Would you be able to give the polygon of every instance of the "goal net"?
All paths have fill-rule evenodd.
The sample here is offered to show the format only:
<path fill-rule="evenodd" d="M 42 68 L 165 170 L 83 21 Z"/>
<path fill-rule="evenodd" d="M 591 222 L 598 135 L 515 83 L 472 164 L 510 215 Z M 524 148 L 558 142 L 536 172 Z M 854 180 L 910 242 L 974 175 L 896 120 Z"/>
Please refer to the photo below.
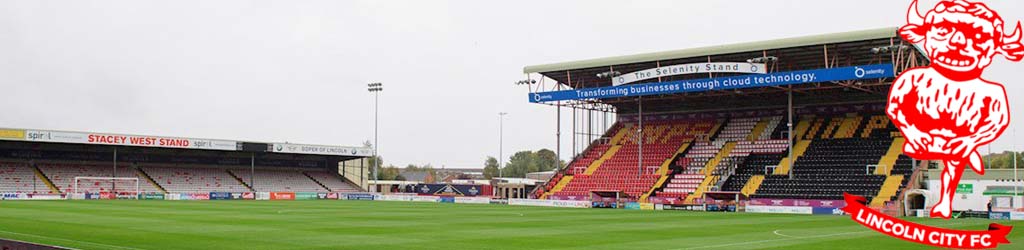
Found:
<path fill-rule="evenodd" d="M 138 178 L 116 177 L 74 177 L 74 185 L 72 190 L 73 194 L 71 197 L 77 199 L 84 199 L 88 196 L 94 197 L 100 199 L 137 199 L 140 192 Z"/>

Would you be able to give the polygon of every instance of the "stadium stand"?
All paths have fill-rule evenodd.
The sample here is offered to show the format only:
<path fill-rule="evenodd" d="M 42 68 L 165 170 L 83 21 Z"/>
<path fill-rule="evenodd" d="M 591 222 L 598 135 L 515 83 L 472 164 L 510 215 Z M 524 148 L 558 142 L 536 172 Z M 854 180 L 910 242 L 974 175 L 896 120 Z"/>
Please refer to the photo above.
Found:
<path fill-rule="evenodd" d="M 609 190 L 622 191 L 635 200 L 648 192 L 654 184 L 662 178 L 668 165 L 679 150 L 699 137 L 707 138 L 710 130 L 716 125 L 715 121 L 701 120 L 699 121 L 661 121 L 644 123 L 641 135 L 636 128 L 637 124 L 627 123 L 621 125 L 615 124 L 608 134 L 613 134 L 607 144 L 595 144 L 578 159 L 571 163 L 569 168 L 571 177 L 559 177 L 558 184 L 564 183 L 564 187 L 555 186 L 552 193 L 561 196 L 585 196 L 595 190 Z M 639 157 L 641 137 L 643 142 L 643 158 L 642 163 Z M 638 168 L 640 163 L 644 168 Z"/>
<path fill-rule="evenodd" d="M 322 185 L 328 189 L 332 192 L 357 192 L 360 190 L 355 186 L 350 183 L 343 181 L 337 174 L 324 171 L 305 171 L 304 173 L 315 181 Z"/>
<path fill-rule="evenodd" d="M 115 177 L 112 166 L 96 163 L 44 162 L 36 165 L 44 175 L 63 193 L 71 193 L 75 192 L 74 181 L 75 177 Z M 109 181 L 80 181 L 78 192 L 109 192 L 114 191 L 123 192 L 134 191 L 134 187 L 127 187 L 114 189 L 113 191 Z M 157 188 L 140 177 L 136 169 L 125 162 L 123 167 L 117 169 L 116 177 L 139 178 L 139 192 L 162 192 Z"/>
<path fill-rule="evenodd" d="M 11 193 L 51 193 L 50 189 L 43 181 L 38 179 L 31 166 L 26 163 L 18 162 L 6 162 L 0 161 L 0 192 Z"/>
<path fill-rule="evenodd" d="M 895 175 L 896 185 L 891 192 L 893 196 L 896 189 L 906 184 L 901 181 L 911 172 L 912 167 L 905 161 L 893 167 L 880 166 L 880 161 L 884 161 L 883 157 L 893 154 L 895 164 L 901 151 L 891 151 L 895 139 L 891 136 L 894 129 L 888 122 L 880 123 L 869 122 L 870 126 L 862 126 L 862 116 L 857 114 L 848 114 L 844 116 L 824 117 L 817 117 L 804 138 L 813 138 L 803 155 L 797 158 L 792 169 L 792 179 L 787 175 L 768 175 L 752 197 L 763 198 L 780 198 L 842 200 L 842 193 L 846 192 L 867 197 L 876 197 L 891 173 Z M 857 128 L 864 128 L 861 133 L 856 133 Z M 882 200 L 892 199 L 890 195 Z"/>
<path fill-rule="evenodd" d="M 328 192 L 329 190 L 322 186 L 306 175 L 300 170 L 285 170 L 263 169 L 256 169 L 254 174 L 255 180 L 255 185 L 251 184 L 249 179 L 250 173 L 249 169 L 242 170 L 232 169 L 231 172 L 236 176 L 240 177 L 245 184 L 251 186 L 255 191 L 266 192 Z"/>
<path fill-rule="evenodd" d="M 193 167 L 157 166 L 145 166 L 141 168 L 155 182 L 168 192 L 172 193 L 235 192 L 250 192 L 250 190 L 233 177 L 223 168 Z"/>

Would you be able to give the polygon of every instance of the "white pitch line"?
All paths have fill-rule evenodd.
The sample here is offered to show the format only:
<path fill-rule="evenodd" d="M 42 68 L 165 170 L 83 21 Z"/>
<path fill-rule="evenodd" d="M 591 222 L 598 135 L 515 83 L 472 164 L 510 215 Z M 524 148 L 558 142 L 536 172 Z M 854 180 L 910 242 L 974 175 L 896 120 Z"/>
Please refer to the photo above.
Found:
<path fill-rule="evenodd" d="M 783 234 L 780 233 L 781 230 L 776 230 L 772 232 L 774 233 L 773 234 L 780 236 L 792 238 L 795 238 L 795 236 L 791 236 Z"/>
<path fill-rule="evenodd" d="M 128 249 L 141 250 L 145 250 L 143 249 L 130 247 L 118 246 L 92 242 L 84 241 L 73 240 L 69 239 L 45 236 L 30 234 L 20 233 L 0 230 L 0 233 L 4 233 L 8 234 L 24 236 L 40 238 L 45 239 L 57 240 L 78 243 L 104 247 L 109 248 Z"/>
<path fill-rule="evenodd" d="M 870 232 L 872 231 L 860 231 L 856 232 L 850 232 L 831 234 L 826 235 L 806 236 L 801 237 L 789 236 L 790 238 L 775 239 L 754 241 L 731 243 L 727 244 L 711 245 L 702 246 L 698 247 L 684 248 L 680 248 L 680 250 L 689 249 L 700 249 L 717 248 L 744 245 L 763 243 L 771 242 L 784 241 L 796 239 L 805 239 L 820 238 L 836 236 L 855 234 Z"/>

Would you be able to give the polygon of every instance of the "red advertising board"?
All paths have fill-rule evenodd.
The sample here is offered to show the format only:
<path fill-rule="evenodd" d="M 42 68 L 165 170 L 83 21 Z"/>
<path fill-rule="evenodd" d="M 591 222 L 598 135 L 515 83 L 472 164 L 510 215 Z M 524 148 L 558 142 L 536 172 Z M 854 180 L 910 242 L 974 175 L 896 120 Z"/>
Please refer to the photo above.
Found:
<path fill-rule="evenodd" d="M 109 200 L 113 200 L 117 199 L 117 195 L 115 193 L 107 192 L 101 192 L 99 196 L 101 198 L 99 199 Z"/>
<path fill-rule="evenodd" d="M 270 199 L 273 200 L 294 200 L 295 198 L 295 193 L 293 192 L 271 192 L 270 195 Z"/>

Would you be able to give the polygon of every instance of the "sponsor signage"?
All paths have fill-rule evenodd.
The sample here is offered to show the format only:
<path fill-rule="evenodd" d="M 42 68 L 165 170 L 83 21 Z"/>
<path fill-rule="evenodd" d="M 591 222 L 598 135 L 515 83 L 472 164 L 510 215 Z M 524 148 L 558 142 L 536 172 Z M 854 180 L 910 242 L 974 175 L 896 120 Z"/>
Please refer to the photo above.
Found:
<path fill-rule="evenodd" d="M 144 193 L 146 194 L 142 194 L 138 195 L 141 196 L 138 198 L 145 200 L 165 200 L 166 198 L 164 194 L 160 193 Z"/>
<path fill-rule="evenodd" d="M 640 203 L 640 209 L 643 210 L 655 210 L 655 208 L 653 203 Z"/>
<path fill-rule="evenodd" d="M 295 195 L 295 200 L 313 200 L 318 199 L 318 193 L 314 192 L 296 192 Z"/>
<path fill-rule="evenodd" d="M 455 197 L 453 196 L 440 196 L 439 198 L 439 202 L 444 203 L 455 203 Z"/>
<path fill-rule="evenodd" d="M 327 193 L 326 195 L 326 199 L 335 199 L 335 200 L 340 198 L 340 195 L 337 193 Z"/>
<path fill-rule="evenodd" d="M 296 198 L 296 193 L 292 192 L 270 192 L 270 200 L 295 200 Z"/>
<path fill-rule="evenodd" d="M 551 195 L 547 197 L 549 198 L 547 199 L 554 200 L 588 200 L 589 196 L 575 195 Z M 656 197 L 651 197 L 652 199 Z"/>
<path fill-rule="evenodd" d="M 127 146 L 154 147 L 191 149 L 224 150 L 232 151 L 237 150 L 238 143 L 234 141 L 221 140 L 199 139 L 175 137 L 149 136 L 112 134 L 98 133 L 72 132 L 41 130 L 26 130 L 24 134 L 24 140 L 42 142 L 67 143 Z"/>
<path fill-rule="evenodd" d="M 756 199 L 752 199 L 747 203 L 750 205 L 779 206 L 802 206 L 811 207 L 834 208 L 840 208 L 845 206 L 845 202 L 840 200 L 815 200 L 793 199 L 770 199 L 758 198 Z"/>
<path fill-rule="evenodd" d="M 589 99 L 598 99 L 669 94 L 706 91 L 761 87 L 848 80 L 861 80 L 894 77 L 893 64 L 875 64 L 868 65 L 797 71 L 715 78 L 625 85 L 596 88 L 531 93 L 527 96 L 532 103 L 572 100 Z"/>
<path fill-rule="evenodd" d="M 11 140 L 21 140 L 25 139 L 25 131 L 23 130 L 11 129 L 0 129 L 0 139 Z"/>
<path fill-rule="evenodd" d="M 508 205 L 531 206 L 556 207 L 579 208 L 590 208 L 592 204 L 588 201 L 582 201 L 560 200 L 548 200 L 526 199 L 508 199 Z"/>
<path fill-rule="evenodd" d="M 310 154 L 323 155 L 355 156 L 372 156 L 372 148 L 335 146 L 319 145 L 293 144 L 287 143 L 276 143 L 272 145 L 272 151 L 278 153 Z"/>
<path fill-rule="evenodd" d="M 249 200 L 254 200 L 256 199 L 256 195 L 254 193 L 250 192 L 245 192 L 241 194 L 242 199 Z"/>
<path fill-rule="evenodd" d="M 14 193 L 3 193 L 2 196 L 0 196 L 4 200 L 15 200 L 22 199 L 26 196 L 24 194 Z"/>
<path fill-rule="evenodd" d="M 825 207 L 812 207 L 812 214 L 819 215 L 843 215 L 845 214 L 842 210 L 841 208 Z"/>
<path fill-rule="evenodd" d="M 352 194 L 345 194 L 346 200 L 374 200 L 374 195 L 366 193 L 356 193 Z"/>
<path fill-rule="evenodd" d="M 813 214 L 813 207 L 793 206 L 773 206 L 751 205 L 747 205 L 746 208 L 746 212 L 753 213 L 763 213 L 786 214 Z"/>
<path fill-rule="evenodd" d="M 972 194 L 973 192 L 973 184 L 969 183 L 966 183 L 962 184 L 958 184 L 955 192 L 959 194 Z"/>
<path fill-rule="evenodd" d="M 490 198 L 482 197 L 454 197 L 454 202 L 456 203 L 473 204 L 489 204 L 491 200 Z"/>
<path fill-rule="evenodd" d="M 212 200 L 229 200 L 233 198 L 231 193 L 227 192 L 210 192 L 209 195 L 209 199 Z"/>
<path fill-rule="evenodd" d="M 67 196 L 63 194 L 27 194 L 26 199 L 33 200 L 64 200 Z"/>
<path fill-rule="evenodd" d="M 413 187 L 413 188 L 418 194 L 423 195 L 458 196 L 477 196 L 483 194 L 486 186 L 467 184 L 419 184 Z"/>
<path fill-rule="evenodd" d="M 1024 220 L 1024 212 L 1010 212 L 1010 216 L 1009 214 L 1010 220 Z"/>
<path fill-rule="evenodd" d="M 626 203 L 625 204 L 624 209 L 629 210 L 640 210 L 640 204 L 637 202 L 628 202 Z"/>
<path fill-rule="evenodd" d="M 711 62 L 707 63 L 694 63 L 665 66 L 628 73 L 618 76 L 613 79 L 613 85 L 616 86 L 629 83 L 661 77 L 678 75 L 704 73 L 746 73 L 763 74 L 767 73 L 765 64 L 759 63 L 733 62 Z"/>
<path fill-rule="evenodd" d="M 989 219 L 994 220 L 1009 220 L 1011 219 L 1011 215 L 1010 212 L 989 212 Z"/>

